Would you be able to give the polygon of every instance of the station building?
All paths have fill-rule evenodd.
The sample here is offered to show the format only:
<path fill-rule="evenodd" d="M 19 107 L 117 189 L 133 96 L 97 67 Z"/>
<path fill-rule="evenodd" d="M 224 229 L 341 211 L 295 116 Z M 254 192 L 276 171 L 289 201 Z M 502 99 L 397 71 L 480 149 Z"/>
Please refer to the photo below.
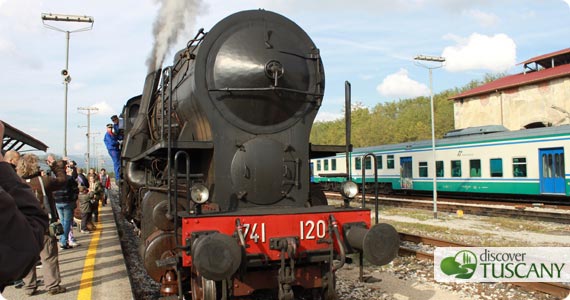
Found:
<path fill-rule="evenodd" d="M 454 101 L 454 124 L 456 129 L 492 125 L 501 125 L 510 130 L 551 126 L 570 124 L 570 48 L 531 58 L 519 64 L 523 66 L 523 73 L 507 76 L 454 96 L 449 99 Z"/>

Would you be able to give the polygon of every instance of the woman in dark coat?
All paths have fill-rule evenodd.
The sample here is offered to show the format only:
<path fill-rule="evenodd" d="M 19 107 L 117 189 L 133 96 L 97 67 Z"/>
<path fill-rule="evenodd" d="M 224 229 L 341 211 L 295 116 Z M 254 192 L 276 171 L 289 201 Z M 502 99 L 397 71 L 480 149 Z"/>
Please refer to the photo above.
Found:
<path fill-rule="evenodd" d="M 32 189 L 44 211 L 50 216 L 50 222 L 55 222 L 58 218 L 54 200 L 51 192 L 61 189 L 67 181 L 65 170 L 67 162 L 61 160 L 56 162 L 55 158 L 49 154 L 46 162 L 56 176 L 55 178 L 47 175 L 41 176 L 38 157 L 33 154 L 25 154 L 20 160 L 17 167 L 17 172 Z M 58 294 L 67 291 L 64 287 L 60 286 L 61 280 L 59 266 L 57 241 L 56 237 L 50 236 L 48 231 L 44 231 L 44 237 L 43 248 L 39 255 L 43 266 L 42 270 L 44 277 L 45 286 L 49 294 Z M 37 281 L 36 268 L 32 268 L 23 280 L 25 284 L 23 288 L 27 295 L 34 295 L 37 291 Z"/>

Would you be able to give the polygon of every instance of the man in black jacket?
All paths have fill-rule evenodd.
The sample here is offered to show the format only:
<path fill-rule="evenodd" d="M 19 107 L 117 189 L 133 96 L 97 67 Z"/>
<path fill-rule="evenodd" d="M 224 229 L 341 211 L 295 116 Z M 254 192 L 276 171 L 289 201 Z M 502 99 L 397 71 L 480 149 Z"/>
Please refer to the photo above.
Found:
<path fill-rule="evenodd" d="M 4 158 L 0 151 L 0 273 L 0 292 L 10 283 L 23 277 L 38 262 L 39 254 L 43 246 L 44 234 L 48 226 L 48 218 L 45 212 L 41 209 L 40 204 L 29 186 L 22 181 L 10 164 L 4 161 Z M 4 136 L 4 125 L 0 120 L 0 138 Z"/>

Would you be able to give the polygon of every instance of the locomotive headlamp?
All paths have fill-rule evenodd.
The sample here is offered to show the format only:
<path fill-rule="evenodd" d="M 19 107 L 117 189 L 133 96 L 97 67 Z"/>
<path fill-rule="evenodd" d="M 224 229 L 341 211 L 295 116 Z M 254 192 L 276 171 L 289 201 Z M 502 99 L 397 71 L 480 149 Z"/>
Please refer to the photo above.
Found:
<path fill-rule="evenodd" d="M 353 199 L 356 195 L 358 192 L 358 188 L 357 184 L 352 181 L 347 181 L 342 183 L 340 191 L 343 197 L 350 198 L 348 199 Z"/>
<path fill-rule="evenodd" d="M 209 198 L 209 191 L 206 186 L 200 183 L 197 183 L 192 186 L 190 190 L 191 196 L 192 201 L 193 201 L 198 204 L 201 204 L 206 202 Z"/>

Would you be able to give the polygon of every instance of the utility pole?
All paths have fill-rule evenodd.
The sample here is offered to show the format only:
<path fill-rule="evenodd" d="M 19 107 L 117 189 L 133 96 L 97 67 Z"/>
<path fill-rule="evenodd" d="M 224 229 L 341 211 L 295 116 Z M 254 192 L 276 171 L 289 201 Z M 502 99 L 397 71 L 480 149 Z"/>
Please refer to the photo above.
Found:
<path fill-rule="evenodd" d="M 83 16 L 67 15 L 47 13 L 42 13 L 41 16 L 44 26 L 50 29 L 66 33 L 66 55 L 65 68 L 60 72 L 63 77 L 63 82 L 65 86 L 64 99 L 64 141 L 63 156 L 66 157 L 67 155 L 67 119 L 68 85 L 71 81 L 71 77 L 69 73 L 69 48 L 70 34 L 76 32 L 91 30 L 94 22 L 94 18 L 89 16 Z M 85 27 L 75 30 L 71 31 L 62 29 L 46 23 L 47 21 L 70 22 L 75 22 L 88 23 L 89 25 Z"/>
<path fill-rule="evenodd" d="M 93 162 L 93 167 L 95 167 L 98 172 L 100 168 L 98 162 L 98 147 L 99 143 L 96 143 L 96 142 L 95 138 L 101 134 L 101 132 L 92 132 L 91 134 L 92 140 L 93 156 L 92 156 L 94 161 Z"/>
<path fill-rule="evenodd" d="M 87 111 L 86 116 L 87 114 L 87 159 L 86 157 L 87 163 L 87 171 L 90 167 L 90 138 L 91 134 L 90 129 L 90 119 L 92 111 L 96 111 L 100 110 L 96 107 L 79 107 L 77 108 L 80 113 L 82 113 L 82 111 Z"/>

